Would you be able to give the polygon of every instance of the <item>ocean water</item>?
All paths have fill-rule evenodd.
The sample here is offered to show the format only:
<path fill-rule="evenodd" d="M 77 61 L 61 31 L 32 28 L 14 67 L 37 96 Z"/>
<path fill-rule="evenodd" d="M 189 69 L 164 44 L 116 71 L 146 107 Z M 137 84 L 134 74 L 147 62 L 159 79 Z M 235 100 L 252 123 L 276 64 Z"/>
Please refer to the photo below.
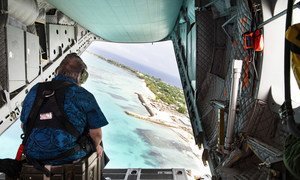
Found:
<path fill-rule="evenodd" d="M 144 106 L 142 106 L 135 93 L 145 94 L 147 91 L 142 80 L 138 78 L 132 73 L 110 64 L 104 61 L 99 59 L 95 56 L 85 52 L 81 56 L 85 61 L 88 67 L 89 77 L 84 86 L 87 89 L 94 95 L 99 105 L 109 122 L 107 126 L 103 127 L 103 137 L 104 149 L 111 160 L 105 168 L 183 168 L 195 170 L 204 174 L 210 173 L 208 167 L 204 167 L 199 159 L 186 152 L 191 152 L 191 149 L 186 142 L 181 139 L 176 133 L 166 127 L 155 124 L 129 116 L 124 111 L 130 111 L 145 115 L 148 114 Z M 19 137 L 21 133 L 20 126 L 19 120 L 0 137 L 0 158 L 14 158 L 18 147 L 21 142 Z"/>
<path fill-rule="evenodd" d="M 175 132 L 166 127 L 132 117 L 124 113 L 125 110 L 134 112 L 145 115 L 149 115 L 146 109 L 142 106 L 135 93 L 139 93 L 143 94 L 148 93 L 142 80 L 138 78 L 132 73 L 112 65 L 88 53 L 83 53 L 82 58 L 86 60 L 90 74 L 89 80 L 84 86 L 93 93 L 103 112 L 109 121 L 109 125 L 103 128 L 103 138 L 104 148 L 111 160 L 107 166 L 108 168 L 180 168 L 193 169 L 204 173 L 208 173 L 208 167 L 204 168 L 200 160 L 186 153 L 191 150 L 187 143 L 180 138 Z"/>
<path fill-rule="evenodd" d="M 133 68 L 145 74 L 151 75 L 161 79 L 164 82 L 182 89 L 182 86 L 181 81 L 179 75 L 179 73 L 174 75 L 171 75 L 159 70 L 151 68 L 151 67 L 143 65 L 121 55 L 111 52 L 109 52 L 99 48 L 97 45 L 93 44 L 91 44 L 88 48 L 87 50 L 100 55 L 106 58 L 111 59 L 112 59 L 117 62 Z M 176 62 L 174 61 L 173 63 L 175 64 Z"/>

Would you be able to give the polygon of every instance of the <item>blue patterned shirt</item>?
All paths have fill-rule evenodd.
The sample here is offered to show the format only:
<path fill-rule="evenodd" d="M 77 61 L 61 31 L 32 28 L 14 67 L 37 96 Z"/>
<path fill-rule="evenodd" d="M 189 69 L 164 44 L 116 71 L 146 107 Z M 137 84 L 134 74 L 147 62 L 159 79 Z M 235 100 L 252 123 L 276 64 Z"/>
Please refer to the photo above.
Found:
<path fill-rule="evenodd" d="M 89 129 L 93 129 L 100 128 L 108 124 L 107 120 L 99 107 L 96 100 L 92 94 L 82 87 L 76 85 L 70 87 L 66 90 L 64 104 L 64 110 L 69 120 L 78 131 L 82 133 L 87 126 Z M 26 155 L 32 158 L 39 159 L 50 159 L 56 156 L 65 151 L 75 147 L 76 143 L 76 138 L 70 134 L 60 129 L 48 128 L 41 129 L 33 128 L 32 132 L 25 146 L 25 151 Z M 26 128 L 27 119 L 30 113 L 32 107 L 35 100 L 38 85 L 34 85 L 31 89 L 24 100 L 21 115 L 21 120 L 25 128 Z M 57 165 L 62 164 L 71 163 L 76 160 L 80 159 L 86 156 L 88 154 L 82 150 L 75 153 L 67 158 L 55 161 L 56 160 L 44 162 L 51 165 Z M 75 81 L 62 75 L 59 75 L 52 80 L 61 80 L 70 82 L 75 84 Z"/>

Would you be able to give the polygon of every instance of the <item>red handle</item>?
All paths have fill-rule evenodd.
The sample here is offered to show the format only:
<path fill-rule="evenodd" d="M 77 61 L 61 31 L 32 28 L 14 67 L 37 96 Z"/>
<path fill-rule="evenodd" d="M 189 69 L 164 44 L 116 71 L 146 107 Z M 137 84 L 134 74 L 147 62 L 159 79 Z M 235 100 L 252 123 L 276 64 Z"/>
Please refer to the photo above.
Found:
<path fill-rule="evenodd" d="M 16 157 L 15 159 L 19 161 L 21 160 L 24 148 L 23 144 L 20 144 L 20 145 L 17 152 Z"/>

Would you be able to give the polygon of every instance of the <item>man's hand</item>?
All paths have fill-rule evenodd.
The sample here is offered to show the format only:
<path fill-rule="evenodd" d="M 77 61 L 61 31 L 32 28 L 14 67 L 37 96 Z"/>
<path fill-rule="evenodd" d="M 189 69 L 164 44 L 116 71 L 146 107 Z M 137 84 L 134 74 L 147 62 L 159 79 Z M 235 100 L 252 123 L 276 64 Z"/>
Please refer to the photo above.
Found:
<path fill-rule="evenodd" d="M 96 147 L 96 150 L 98 157 L 102 157 L 103 151 L 103 149 L 101 145 L 100 145 L 102 137 L 102 132 L 101 128 L 96 128 L 98 129 L 91 129 L 89 130 L 91 138 L 92 138 Z"/>
<path fill-rule="evenodd" d="M 97 155 L 100 159 L 102 157 L 103 153 L 103 149 L 101 145 L 97 145 L 96 148 Z"/>

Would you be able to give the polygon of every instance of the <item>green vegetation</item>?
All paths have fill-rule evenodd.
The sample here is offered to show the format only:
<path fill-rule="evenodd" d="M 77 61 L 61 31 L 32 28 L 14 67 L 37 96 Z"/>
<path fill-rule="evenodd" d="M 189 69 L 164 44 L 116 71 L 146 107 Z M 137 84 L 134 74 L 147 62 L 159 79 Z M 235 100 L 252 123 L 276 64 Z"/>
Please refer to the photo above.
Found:
<path fill-rule="evenodd" d="M 169 105 L 173 105 L 176 107 L 177 111 L 183 114 L 187 113 L 185 101 L 182 89 L 180 89 L 174 86 L 167 84 L 163 82 L 159 79 L 155 77 L 139 73 L 138 76 L 140 78 L 144 79 L 147 86 L 156 96 L 156 100 L 160 100 L 168 104 Z"/>
<path fill-rule="evenodd" d="M 185 103 L 184 106 L 181 106 L 176 110 L 180 113 L 185 114 L 187 111 Z"/>
<path fill-rule="evenodd" d="M 104 60 L 112 64 L 127 70 L 137 75 L 138 78 L 144 79 L 147 86 L 156 96 L 156 100 L 160 100 L 175 108 L 179 113 L 186 114 L 187 110 L 186 107 L 185 100 L 182 89 L 176 87 L 168 84 L 155 77 L 149 75 L 143 74 L 131 68 L 116 62 L 110 59 L 107 59 L 99 55 L 89 52 L 90 53 L 98 57 L 99 58 Z"/>

